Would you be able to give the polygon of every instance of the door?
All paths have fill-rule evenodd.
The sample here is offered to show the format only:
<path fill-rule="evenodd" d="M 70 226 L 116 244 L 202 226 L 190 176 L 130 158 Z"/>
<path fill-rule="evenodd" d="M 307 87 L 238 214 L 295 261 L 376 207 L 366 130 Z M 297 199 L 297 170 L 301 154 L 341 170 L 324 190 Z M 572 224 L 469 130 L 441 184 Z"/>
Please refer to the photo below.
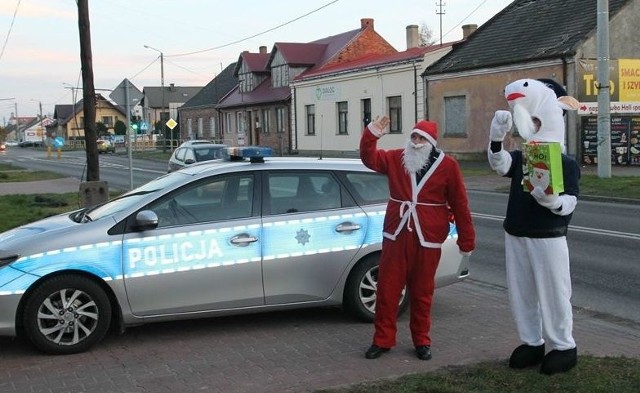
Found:
<path fill-rule="evenodd" d="M 361 209 L 352 203 L 342 203 L 346 198 L 350 198 L 342 189 L 330 171 L 274 171 L 266 174 L 263 190 L 264 206 L 262 245 L 263 249 L 263 276 L 265 292 L 265 305 L 310 301 L 317 301 L 325 299 L 331 294 L 340 278 L 362 245 L 367 231 L 367 220 Z"/>
<path fill-rule="evenodd" d="M 147 208 L 157 213 L 159 221 L 157 229 L 124 235 L 122 247 L 126 289 L 132 311 L 137 315 L 146 316 L 161 314 L 193 312 L 255 306 L 264 304 L 262 283 L 260 221 L 254 198 L 254 174 L 238 173 L 230 175 L 217 176 L 193 185 L 188 185 L 150 204 Z"/>

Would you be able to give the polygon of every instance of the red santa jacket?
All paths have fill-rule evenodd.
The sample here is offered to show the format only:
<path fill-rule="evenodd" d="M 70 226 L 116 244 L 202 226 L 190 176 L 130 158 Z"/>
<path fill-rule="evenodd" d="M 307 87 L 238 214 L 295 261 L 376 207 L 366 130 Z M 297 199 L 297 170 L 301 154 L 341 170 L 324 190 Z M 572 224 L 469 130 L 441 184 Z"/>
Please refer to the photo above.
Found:
<path fill-rule="evenodd" d="M 381 150 L 377 149 L 378 138 L 366 127 L 360 140 L 360 157 L 367 167 L 377 172 L 387 175 L 389 184 L 390 196 L 386 211 L 383 232 L 383 237 L 394 240 L 403 229 L 416 232 L 423 247 L 440 248 L 449 234 L 449 207 L 453 213 L 458 233 L 457 245 L 462 252 L 469 252 L 475 249 L 475 234 L 462 175 L 457 161 L 441 152 L 437 160 L 417 184 L 415 175 L 409 175 L 404 168 L 402 156 L 405 149 Z"/>

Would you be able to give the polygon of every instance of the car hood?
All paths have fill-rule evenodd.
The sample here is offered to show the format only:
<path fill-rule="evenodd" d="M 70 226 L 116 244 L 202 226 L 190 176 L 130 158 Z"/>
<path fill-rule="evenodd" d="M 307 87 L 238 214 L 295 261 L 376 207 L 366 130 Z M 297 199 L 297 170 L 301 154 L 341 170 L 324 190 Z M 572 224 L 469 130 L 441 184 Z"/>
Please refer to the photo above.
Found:
<path fill-rule="evenodd" d="M 69 212 L 47 218 L 15 228 L 0 234 L 0 253 L 4 253 L 8 252 L 20 254 L 28 249 L 33 249 L 34 246 L 40 248 L 43 241 L 48 241 L 54 238 L 62 236 L 70 228 L 74 228 L 82 224 L 77 223 L 71 220 Z"/>

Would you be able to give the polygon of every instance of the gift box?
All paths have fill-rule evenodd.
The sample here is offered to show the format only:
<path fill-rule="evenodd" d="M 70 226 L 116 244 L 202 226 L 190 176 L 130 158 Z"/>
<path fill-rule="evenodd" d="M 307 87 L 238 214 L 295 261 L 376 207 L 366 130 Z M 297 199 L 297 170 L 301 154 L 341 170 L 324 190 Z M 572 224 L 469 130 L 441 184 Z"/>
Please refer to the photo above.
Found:
<path fill-rule="evenodd" d="M 530 142 L 522 144 L 523 162 L 523 187 L 524 191 L 529 192 L 536 187 L 542 188 L 546 194 L 558 194 L 564 191 L 562 163 L 562 148 L 559 142 Z"/>

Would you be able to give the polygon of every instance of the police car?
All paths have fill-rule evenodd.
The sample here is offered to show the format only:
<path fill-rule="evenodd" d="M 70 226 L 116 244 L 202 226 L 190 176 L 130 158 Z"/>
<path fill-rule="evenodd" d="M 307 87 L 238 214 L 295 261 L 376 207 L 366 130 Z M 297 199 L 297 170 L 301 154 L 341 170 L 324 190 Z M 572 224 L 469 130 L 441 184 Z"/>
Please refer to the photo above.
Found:
<path fill-rule="evenodd" d="M 41 351 L 54 354 L 80 353 L 99 342 L 109 330 L 122 331 L 127 326 L 151 322 L 317 306 L 342 306 L 356 318 L 372 321 L 375 308 L 378 263 L 381 251 L 382 227 L 388 195 L 387 178 L 371 171 L 356 159 L 269 158 L 269 148 L 252 147 L 243 149 L 229 149 L 228 161 L 200 163 L 165 175 L 99 206 L 50 217 L 0 234 L 0 335 L 10 336 L 22 333 Z M 465 279 L 468 273 L 467 258 L 461 258 L 455 243 L 456 229 L 452 223 L 437 275 L 438 287 Z"/>

